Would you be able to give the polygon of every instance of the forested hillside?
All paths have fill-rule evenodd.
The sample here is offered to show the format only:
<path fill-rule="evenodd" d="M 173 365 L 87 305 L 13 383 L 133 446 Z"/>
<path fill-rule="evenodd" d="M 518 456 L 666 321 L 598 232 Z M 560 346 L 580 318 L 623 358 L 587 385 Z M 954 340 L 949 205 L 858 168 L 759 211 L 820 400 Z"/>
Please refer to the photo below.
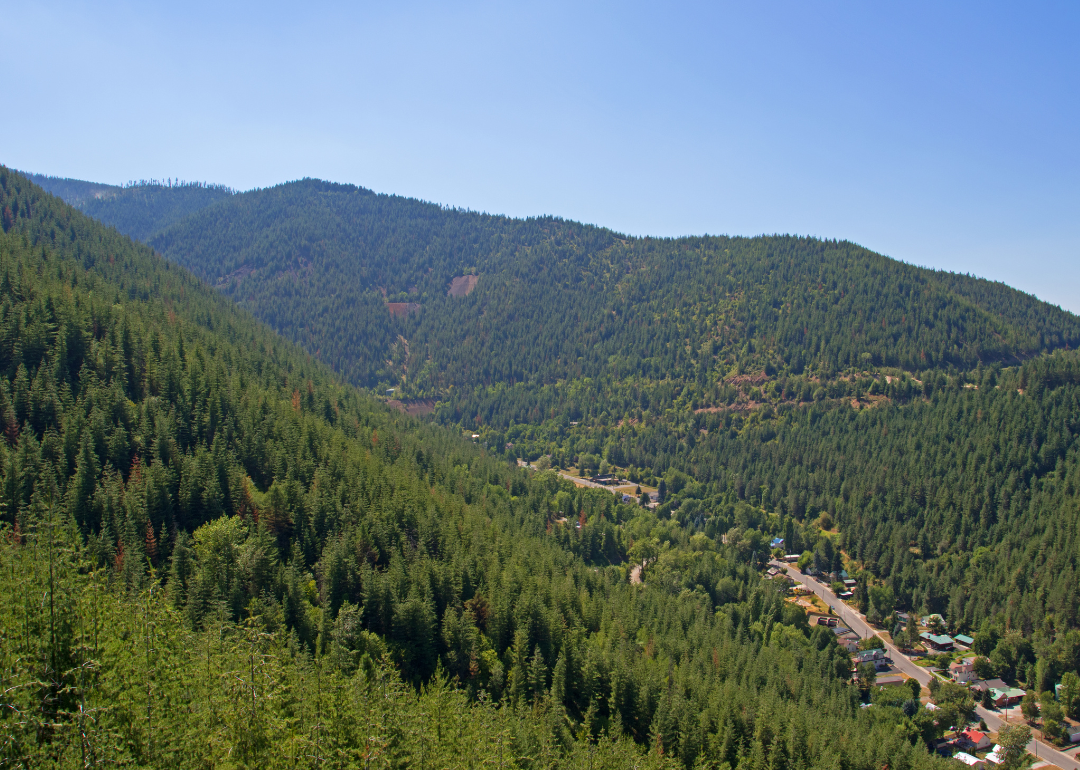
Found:
<path fill-rule="evenodd" d="M 162 229 L 197 211 L 232 195 L 233 191 L 221 185 L 150 180 L 121 186 L 105 185 L 77 180 L 32 174 L 28 175 L 31 181 L 96 219 L 137 240 L 145 240 Z"/>
<path fill-rule="evenodd" d="M 660 510 L 693 528 L 722 533 L 737 525 L 732 506 L 747 502 L 760 512 L 757 527 L 784 538 L 793 552 L 814 551 L 822 568 L 861 569 L 860 584 L 886 587 L 876 608 L 865 593 L 858 601 L 884 624 L 894 609 L 943 614 L 952 629 L 1003 640 L 1008 630 L 1023 636 L 1026 652 L 1016 653 L 1016 640 L 1002 645 L 997 661 L 1000 674 L 1046 690 L 1067 671 L 1080 671 L 1080 427 L 1080 354 L 1061 352 L 1000 373 L 990 370 L 967 378 L 938 376 L 917 386 L 911 380 L 863 378 L 819 390 L 819 399 L 796 404 L 783 398 L 791 384 L 782 380 L 761 389 L 762 402 L 753 408 L 694 411 L 688 407 L 653 418 L 630 405 L 629 419 L 569 427 L 565 415 L 536 426 L 519 425 L 487 436 L 490 441 L 510 441 L 527 454 L 551 453 L 555 465 L 606 463 L 631 469 L 631 477 L 664 467 L 668 486 L 677 491 Z"/>
<path fill-rule="evenodd" d="M 438 399 L 437 418 L 481 433 L 484 444 L 580 471 L 620 467 L 636 481 L 687 474 L 698 500 L 680 515 L 683 522 L 716 535 L 733 524 L 730 505 L 743 502 L 800 533 L 811 550 L 823 542 L 812 527 L 823 512 L 839 526 L 838 544 L 869 579 L 891 589 L 891 608 L 943 613 L 956 630 L 1019 629 L 1040 648 L 1018 664 L 1014 654 L 1004 670 L 1030 682 L 1037 658 L 1055 662 L 1049 671 L 1078 669 L 1066 632 L 1078 624 L 1077 380 L 1075 372 L 1080 319 L 1001 284 L 904 265 L 849 243 L 787 237 L 650 239 L 624 237 L 600 228 L 552 219 L 517 220 L 452 209 L 314 179 L 233 196 L 162 229 L 149 240 L 169 258 L 184 264 L 353 382 L 375 388 L 397 387 L 397 397 Z M 448 294 L 453 279 L 465 276 L 473 290 Z"/>
<path fill-rule="evenodd" d="M 16 172 L 23 174 L 32 182 L 48 192 L 61 198 L 66 202 L 78 208 L 84 205 L 92 199 L 114 195 L 122 190 L 121 186 L 98 183 L 75 179 L 24 172 Z"/>
<path fill-rule="evenodd" d="M 0 753 L 8 766 L 298 767 L 549 766 L 734 766 L 905 768 L 936 766 L 924 746 L 943 730 L 926 711 L 884 698 L 876 709 L 861 710 L 847 654 L 757 575 L 755 558 L 599 491 L 582 492 L 550 473 L 533 477 L 443 430 L 411 421 L 361 395 L 181 269 L 62 204 L 17 174 L 0 167 L 4 234 L 0 235 L 0 527 Z M 655 553 L 642 585 L 628 581 L 627 553 Z"/>
<path fill-rule="evenodd" d="M 1000 284 L 907 266 L 851 244 L 790 237 L 736 238 L 630 239 L 600 228 L 552 219 L 519 220 L 455 210 L 342 185 L 307 180 L 235 196 L 154 235 L 149 242 L 166 256 L 186 266 L 361 386 L 400 386 L 406 396 L 456 398 L 452 390 L 524 382 L 533 387 L 586 377 L 672 379 L 702 390 L 736 370 L 837 373 L 851 367 L 892 366 L 911 371 L 1017 361 L 1049 350 L 1080 345 L 1080 319 Z M 479 276 L 474 290 L 463 298 L 446 295 L 452 279 L 465 273 Z M 420 305 L 414 312 L 395 318 L 387 309 L 386 300 Z"/>

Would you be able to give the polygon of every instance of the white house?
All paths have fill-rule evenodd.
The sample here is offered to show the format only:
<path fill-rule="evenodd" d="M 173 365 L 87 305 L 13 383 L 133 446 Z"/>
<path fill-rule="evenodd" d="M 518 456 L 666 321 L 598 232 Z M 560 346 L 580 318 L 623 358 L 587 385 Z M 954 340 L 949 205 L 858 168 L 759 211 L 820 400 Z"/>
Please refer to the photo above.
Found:
<path fill-rule="evenodd" d="M 955 661 L 949 665 L 949 672 L 954 681 L 961 684 L 964 684 L 976 678 L 973 665 L 975 659 L 971 658 L 967 658 L 960 661 Z"/>
<path fill-rule="evenodd" d="M 960 739 L 965 746 L 974 750 L 983 750 L 991 747 L 991 742 L 988 736 L 984 733 L 975 729 L 969 728 L 960 733 Z"/>
<path fill-rule="evenodd" d="M 857 652 L 854 656 L 854 662 L 857 664 L 879 660 L 885 658 L 885 650 L 878 648 L 875 649 L 865 650 Z"/>

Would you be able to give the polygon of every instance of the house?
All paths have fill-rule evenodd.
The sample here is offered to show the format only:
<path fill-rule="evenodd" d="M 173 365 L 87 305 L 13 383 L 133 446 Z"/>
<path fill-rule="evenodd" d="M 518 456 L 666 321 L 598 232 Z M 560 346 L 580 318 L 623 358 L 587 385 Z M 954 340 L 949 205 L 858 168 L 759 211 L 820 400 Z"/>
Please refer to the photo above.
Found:
<path fill-rule="evenodd" d="M 960 752 L 955 755 L 952 758 L 961 762 L 970 767 L 980 768 L 985 766 L 985 761 L 965 752 Z"/>
<path fill-rule="evenodd" d="M 973 646 L 975 640 L 971 637 L 963 634 L 956 634 L 953 638 L 957 644 L 969 649 Z"/>
<path fill-rule="evenodd" d="M 856 581 L 852 579 L 843 579 L 843 583 L 849 590 L 855 587 Z"/>
<path fill-rule="evenodd" d="M 625 503 L 629 503 L 633 501 L 633 499 L 631 495 L 623 493 L 622 498 L 622 502 Z"/>
<path fill-rule="evenodd" d="M 991 746 L 991 742 L 988 736 L 984 733 L 973 728 L 969 728 L 961 732 L 959 736 L 959 740 L 961 744 L 970 749 L 978 751 L 986 749 Z"/>
<path fill-rule="evenodd" d="M 770 543 L 770 548 L 781 548 L 784 543 L 784 538 L 773 538 Z"/>
<path fill-rule="evenodd" d="M 856 652 L 853 658 L 855 663 L 858 664 L 884 659 L 885 655 L 885 651 L 879 648 L 877 649 L 863 650 Z"/>
<path fill-rule="evenodd" d="M 935 613 L 930 615 L 920 617 L 920 624 L 924 626 L 929 626 L 932 620 L 936 619 L 938 621 L 944 626 L 945 625 L 944 618 L 939 614 Z"/>
<path fill-rule="evenodd" d="M 970 689 L 981 694 L 984 691 L 997 689 L 1002 691 L 1008 688 L 1008 685 L 1000 679 L 993 679 L 978 681 L 971 685 Z"/>
<path fill-rule="evenodd" d="M 922 632 L 919 636 L 927 646 L 937 651 L 952 651 L 954 642 L 952 638 L 947 635 L 937 635 L 926 632 Z"/>
<path fill-rule="evenodd" d="M 1069 725 L 1064 725 L 1066 740 L 1072 743 L 1076 743 L 1080 742 L 1080 725 Z"/>
<path fill-rule="evenodd" d="M 1021 701 L 1026 692 L 1017 688 L 1008 688 L 1004 690 L 990 689 L 991 701 L 999 708 L 1007 708 L 1015 705 Z"/>
<path fill-rule="evenodd" d="M 800 558 L 800 554 L 788 554 L 783 557 L 783 561 L 787 563 L 793 563 L 797 562 Z"/>
<path fill-rule="evenodd" d="M 1002 746 L 998 744 L 995 744 L 992 752 L 985 757 L 986 762 L 991 765 L 1001 765 L 1004 761 L 1004 751 Z"/>
<path fill-rule="evenodd" d="M 853 633 L 847 633 L 837 638 L 837 641 L 840 646 L 844 648 L 850 653 L 856 653 L 858 650 L 859 637 Z"/>
<path fill-rule="evenodd" d="M 975 679 L 974 667 L 973 666 L 974 658 L 966 658 L 961 661 L 956 661 L 949 665 L 949 674 L 954 681 L 961 684 L 967 683 Z"/>
<path fill-rule="evenodd" d="M 849 599 L 853 597 L 853 593 L 850 591 L 844 591 L 838 595 L 841 600 L 845 600 Z"/>

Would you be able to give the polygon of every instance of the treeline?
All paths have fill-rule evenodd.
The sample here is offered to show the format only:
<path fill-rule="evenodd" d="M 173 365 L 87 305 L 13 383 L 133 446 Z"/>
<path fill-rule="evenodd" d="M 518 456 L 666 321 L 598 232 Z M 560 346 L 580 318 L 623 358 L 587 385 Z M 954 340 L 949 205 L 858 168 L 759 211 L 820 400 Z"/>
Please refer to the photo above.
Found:
<path fill-rule="evenodd" d="M 419 425 L 375 405 L 178 268 L 62 204 L 1 167 L 2 209 L 14 212 L 0 236 L 0 460 L 1 656 L 0 749 L 7 764 L 26 767 L 117 765 L 262 767 L 307 765 L 409 767 L 497 762 L 507 767 L 677 765 L 816 767 L 931 767 L 924 734 L 901 708 L 860 709 L 848 659 L 823 628 L 810 632 L 803 615 L 757 578 L 752 559 L 601 492 L 581 493 L 550 474 L 529 479 L 513 466 L 438 428 Z M 644 586 L 630 583 L 625 558 L 654 550 Z"/>

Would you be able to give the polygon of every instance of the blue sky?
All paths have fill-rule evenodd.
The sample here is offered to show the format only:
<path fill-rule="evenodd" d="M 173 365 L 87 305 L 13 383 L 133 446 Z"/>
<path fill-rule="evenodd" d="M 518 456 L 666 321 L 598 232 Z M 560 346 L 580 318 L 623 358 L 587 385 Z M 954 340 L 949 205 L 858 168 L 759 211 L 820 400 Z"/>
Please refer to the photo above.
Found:
<path fill-rule="evenodd" d="M 519 216 L 553 214 L 630 233 L 651 235 L 796 233 L 852 240 L 906 262 L 992 277 L 1080 313 L 1080 12 L 1076 0 L 1030 4 L 962 3 L 546 3 L 177 3 L 167 7 L 138 3 L 0 2 L 4 44 L 0 48 L 5 117 L 0 123 L 0 162 L 15 168 L 105 182 L 167 177 L 218 182 L 243 190 L 310 175 L 467 208 Z"/>

